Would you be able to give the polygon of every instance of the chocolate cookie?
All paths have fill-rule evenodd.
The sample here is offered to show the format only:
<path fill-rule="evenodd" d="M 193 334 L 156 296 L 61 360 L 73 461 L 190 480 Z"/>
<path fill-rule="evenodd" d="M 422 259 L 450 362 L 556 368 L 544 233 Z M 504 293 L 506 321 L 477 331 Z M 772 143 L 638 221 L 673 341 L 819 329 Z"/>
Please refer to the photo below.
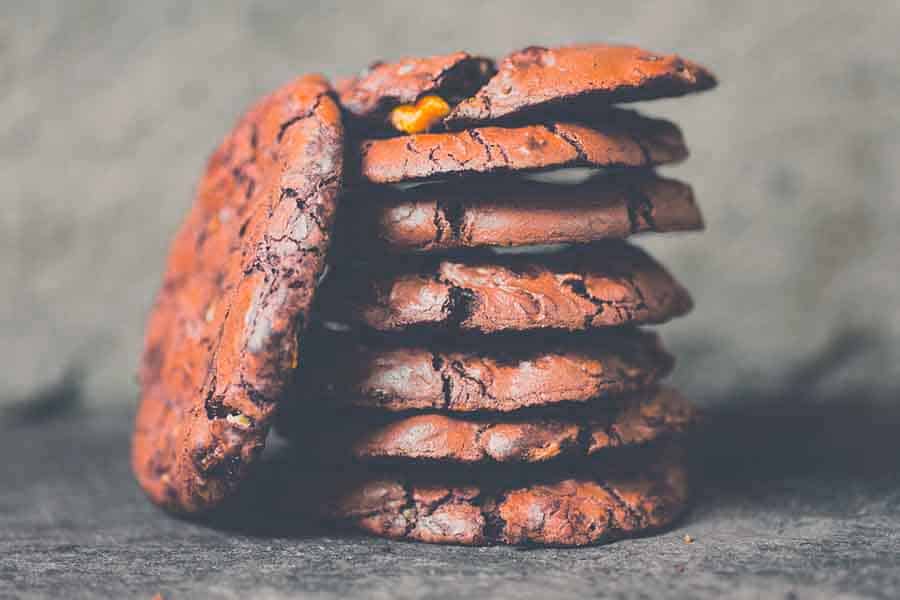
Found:
<path fill-rule="evenodd" d="M 358 190 L 343 200 L 344 212 L 338 222 L 336 245 L 343 251 L 354 251 L 359 255 L 385 248 L 398 251 L 429 251 L 482 246 L 517 246 L 564 243 L 587 243 L 608 238 L 624 238 L 640 232 L 664 232 L 698 230 L 703 228 L 703 220 L 689 185 L 643 173 L 639 176 L 599 175 L 578 184 L 544 183 L 516 177 L 499 178 L 476 182 L 445 182 L 400 189 L 387 186 L 371 186 Z"/>
<path fill-rule="evenodd" d="M 513 53 L 501 61 L 497 74 L 472 97 L 460 102 L 444 120 L 446 126 L 456 128 L 503 118 L 526 111 L 542 110 L 563 105 L 594 103 L 605 104 L 678 96 L 711 88 L 716 85 L 716 78 L 704 67 L 674 55 L 658 55 L 633 46 L 613 46 L 601 44 L 590 44 L 554 48 L 530 47 Z"/>
<path fill-rule="evenodd" d="M 696 408 L 671 388 L 657 388 L 583 405 L 520 412 L 503 415 L 482 414 L 461 416 L 433 413 L 399 416 L 382 413 L 351 411 L 322 412 L 320 416 L 311 419 L 311 410 L 291 410 L 279 418 L 279 431 L 308 440 L 322 439 L 315 446 L 338 454 L 348 447 L 354 458 L 361 460 L 384 459 L 421 460 L 461 463 L 510 462 L 539 463 L 562 457 L 590 456 L 614 448 L 643 445 L 683 433 L 697 420 Z"/>
<path fill-rule="evenodd" d="M 141 486 L 155 503 L 183 512 L 198 512 L 215 506 L 234 490 L 262 449 L 272 413 L 289 373 L 298 365 L 299 340 L 324 262 L 342 177 L 343 131 L 339 108 L 325 79 L 306 75 L 283 87 L 251 109 L 211 157 L 192 209 L 172 245 L 163 284 L 149 319 L 140 371 L 141 397 L 132 447 L 132 466 Z"/>
<path fill-rule="evenodd" d="M 665 269 L 640 249 L 619 240 L 609 240 L 589 246 L 577 247 L 551 254 L 499 256 L 453 260 L 436 260 L 429 257 L 406 257 L 395 265 L 369 268 L 364 275 L 349 267 L 323 284 L 321 310 L 331 320 L 353 319 L 381 331 L 401 330 L 414 326 L 428 325 L 487 333 L 516 330 L 557 329 L 576 330 L 630 324 L 659 323 L 688 312 L 693 305 L 689 294 Z"/>
<path fill-rule="evenodd" d="M 360 144 L 360 171 L 364 179 L 374 183 L 394 183 L 454 175 L 527 171 L 576 166 L 603 167 L 646 167 L 675 162 L 685 159 L 688 153 L 679 128 L 668 121 L 643 117 L 632 111 L 611 109 L 588 122 L 550 122 L 512 127 L 480 127 L 457 132 L 427 133 L 383 139 L 366 140 Z"/>
<path fill-rule="evenodd" d="M 445 128 L 454 129 L 539 111 L 565 113 L 573 107 L 600 107 L 615 103 L 679 96 L 712 88 L 716 85 L 716 78 L 704 67 L 674 55 L 659 55 L 636 47 L 599 44 L 585 44 L 553 48 L 531 47 L 512 53 L 501 61 L 498 72 L 491 60 L 471 56 L 464 52 L 420 58 L 405 58 L 393 63 L 376 63 L 360 76 L 341 81 L 338 86 L 341 101 L 349 113 L 386 132 L 410 134 Z"/>
<path fill-rule="evenodd" d="M 649 533 L 671 525 L 685 510 L 688 500 L 687 473 L 681 455 L 664 455 L 642 471 L 616 475 L 589 468 L 579 473 L 561 473 L 529 481 L 512 483 L 488 477 L 449 478 L 442 482 L 440 473 L 424 477 L 390 474 L 370 479 L 347 489 L 326 506 L 331 516 L 377 536 L 425 542 L 470 545 L 509 544 L 517 545 L 580 546 L 609 542 L 621 538 Z"/>
<path fill-rule="evenodd" d="M 339 81 L 336 86 L 342 106 L 355 117 L 379 124 L 384 125 L 392 109 L 399 105 L 414 103 L 425 95 L 434 94 L 452 106 L 475 93 L 495 72 L 493 62 L 485 58 L 472 56 L 465 52 L 421 58 L 408 57 L 392 63 L 376 62 L 357 77 Z"/>
<path fill-rule="evenodd" d="M 333 333 L 316 336 L 314 344 L 317 351 L 305 360 L 298 377 L 298 396 L 320 398 L 329 405 L 349 405 L 395 411 L 434 409 L 456 412 L 487 411 L 507 412 L 529 407 L 569 402 L 583 402 L 602 396 L 638 390 L 651 386 L 671 371 L 674 360 L 663 348 L 656 333 L 610 329 L 586 334 L 523 336 L 499 335 L 449 341 L 436 339 L 391 341 L 375 340 L 363 342 L 356 335 Z"/>

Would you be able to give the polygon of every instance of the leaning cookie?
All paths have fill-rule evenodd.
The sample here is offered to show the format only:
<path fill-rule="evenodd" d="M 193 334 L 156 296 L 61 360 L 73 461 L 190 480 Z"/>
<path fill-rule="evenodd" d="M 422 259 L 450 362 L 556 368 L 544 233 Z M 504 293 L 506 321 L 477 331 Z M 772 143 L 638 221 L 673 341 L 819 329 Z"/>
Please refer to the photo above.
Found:
<path fill-rule="evenodd" d="M 637 247 L 616 239 L 549 254 L 478 257 L 442 261 L 428 257 L 409 257 L 390 266 L 372 266 L 364 271 L 348 267 L 339 270 L 323 284 L 320 306 L 324 317 L 337 321 L 354 320 L 380 331 L 395 331 L 417 326 L 430 326 L 453 330 L 471 330 L 486 333 L 548 329 L 581 330 L 602 327 L 663 322 L 686 313 L 693 307 L 690 295 L 662 266 Z"/>
<path fill-rule="evenodd" d="M 435 461 L 455 463 L 540 463 L 556 459 L 599 455 L 611 449 L 639 446 L 675 437 L 687 431 L 697 421 L 697 412 L 693 405 L 673 389 L 662 387 L 577 406 L 558 407 L 507 414 L 452 415 L 437 413 L 402 415 L 347 410 L 332 411 L 322 408 L 318 416 L 311 418 L 315 411 L 298 403 L 287 405 L 278 418 L 278 430 L 290 437 L 314 441 L 314 446 L 337 455 L 348 451 L 357 460 L 397 459 L 407 461 Z"/>
<path fill-rule="evenodd" d="M 383 139 L 364 140 L 359 147 L 360 172 L 363 179 L 373 183 L 398 183 L 450 176 L 542 170 L 575 166 L 610 168 L 630 167 L 649 167 L 681 161 L 687 157 L 688 151 L 679 128 L 671 122 L 643 117 L 632 111 L 610 108 L 588 119 L 565 121 L 549 121 L 511 127 L 486 126 L 453 132 L 419 134 Z"/>
<path fill-rule="evenodd" d="M 343 173 L 343 130 L 340 110 L 327 82 L 319 76 L 305 76 L 283 87 L 251 109 L 211 157 L 192 209 L 172 245 L 162 286 L 148 320 L 140 372 L 141 397 L 132 445 L 132 466 L 140 485 L 156 504 L 188 514 L 212 509 L 232 494 L 262 450 L 273 412 L 299 356 L 304 325 L 323 268 Z"/>
<path fill-rule="evenodd" d="M 686 509 L 688 502 L 687 472 L 680 453 L 664 452 L 644 468 L 619 475 L 604 473 L 603 469 L 587 467 L 576 473 L 560 473 L 530 481 L 512 483 L 472 473 L 466 478 L 450 477 L 441 482 L 441 472 L 418 478 L 414 475 L 388 473 L 380 477 L 372 473 L 367 480 L 348 486 L 324 507 L 332 518 L 377 536 L 433 543 L 468 545 L 501 544 L 555 546 L 586 546 L 644 534 L 670 526 Z"/>
<path fill-rule="evenodd" d="M 313 342 L 317 351 L 305 359 L 298 375 L 297 390 L 286 400 L 293 406 L 303 406 L 301 398 L 315 398 L 317 402 L 332 406 L 347 405 L 395 412 L 434 409 L 452 412 L 494 411 L 509 412 L 524 408 L 587 401 L 650 387 L 671 372 L 675 360 L 664 350 L 656 333 L 626 329 L 611 328 L 583 334 L 500 335 L 463 338 L 457 334 L 450 340 L 412 338 L 362 339 L 354 333 L 320 332 Z"/>
<path fill-rule="evenodd" d="M 596 175 L 578 184 L 539 182 L 517 177 L 499 177 L 486 180 L 425 184 L 406 189 L 389 186 L 366 186 L 356 190 L 342 201 L 343 211 L 335 238 L 338 251 L 362 255 L 382 249 L 397 251 L 430 251 L 489 246 L 507 247 L 567 243 L 587 243 L 610 238 L 623 238 L 642 232 L 696 231 L 703 228 L 703 220 L 690 185 L 649 174 L 631 175 Z"/>

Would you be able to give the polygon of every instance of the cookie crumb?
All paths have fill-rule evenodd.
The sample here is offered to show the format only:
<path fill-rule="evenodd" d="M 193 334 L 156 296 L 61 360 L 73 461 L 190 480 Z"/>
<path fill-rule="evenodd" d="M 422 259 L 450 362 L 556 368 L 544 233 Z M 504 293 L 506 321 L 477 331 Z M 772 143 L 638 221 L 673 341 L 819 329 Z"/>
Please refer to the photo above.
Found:
<path fill-rule="evenodd" d="M 684 543 L 688 544 L 692 544 L 694 542 L 694 538 L 691 536 L 687 534 L 685 534 L 683 538 Z"/>

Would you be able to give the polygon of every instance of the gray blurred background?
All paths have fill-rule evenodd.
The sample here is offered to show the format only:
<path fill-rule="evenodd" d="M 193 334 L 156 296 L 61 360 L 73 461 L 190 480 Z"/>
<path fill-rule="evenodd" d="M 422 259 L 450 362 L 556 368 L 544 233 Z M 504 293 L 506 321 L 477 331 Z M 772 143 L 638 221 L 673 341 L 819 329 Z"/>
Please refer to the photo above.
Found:
<path fill-rule="evenodd" d="M 791 403 L 797 395 L 822 403 L 836 398 L 896 402 L 900 372 L 900 193 L 900 43 L 898 2 L 757 1 L 615 2 L 354 2 L 315 4 L 296 0 L 242 5 L 235 3 L 32 1 L 0 3 L 0 410 L 21 410 L 50 401 L 133 407 L 136 399 L 135 373 L 144 320 L 160 278 L 167 246 L 187 208 L 206 157 L 252 99 L 302 72 L 321 71 L 330 76 L 353 74 L 375 59 L 461 50 L 498 55 L 526 45 L 597 41 L 632 42 L 657 51 L 675 51 L 709 66 L 721 77 L 721 86 L 710 94 L 643 105 L 644 111 L 673 119 L 682 126 L 693 154 L 689 161 L 664 172 L 692 183 L 708 220 L 706 234 L 641 239 L 693 291 L 698 305 L 693 315 L 664 327 L 664 337 L 681 359 L 674 379 L 702 403 L 749 402 Z"/>

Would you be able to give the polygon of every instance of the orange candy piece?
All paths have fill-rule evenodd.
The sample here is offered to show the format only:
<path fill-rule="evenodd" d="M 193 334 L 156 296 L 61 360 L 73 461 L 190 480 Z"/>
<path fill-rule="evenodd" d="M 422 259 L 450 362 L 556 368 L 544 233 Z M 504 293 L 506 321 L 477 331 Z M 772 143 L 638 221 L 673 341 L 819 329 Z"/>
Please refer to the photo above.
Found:
<path fill-rule="evenodd" d="M 426 131 L 450 113 L 450 105 L 437 95 L 425 95 L 414 104 L 408 104 L 400 105 L 393 109 L 390 115 L 390 120 L 393 126 L 398 130 L 408 134 L 420 133 Z"/>

